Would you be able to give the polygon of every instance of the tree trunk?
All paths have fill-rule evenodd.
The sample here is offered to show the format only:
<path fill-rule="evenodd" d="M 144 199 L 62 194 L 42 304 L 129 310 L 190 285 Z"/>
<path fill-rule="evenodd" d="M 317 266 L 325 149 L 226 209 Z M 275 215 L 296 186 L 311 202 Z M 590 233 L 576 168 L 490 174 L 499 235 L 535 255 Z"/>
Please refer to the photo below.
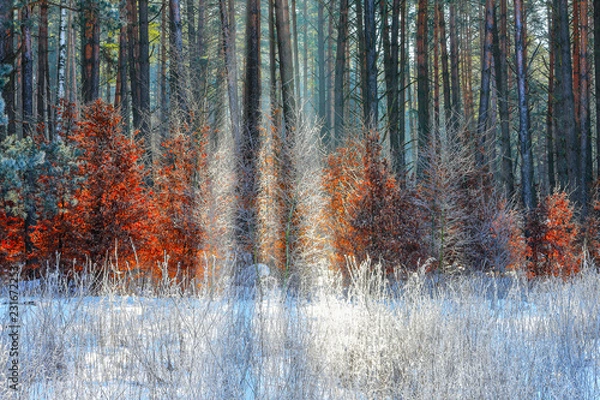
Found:
<path fill-rule="evenodd" d="M 554 0 L 555 41 L 554 45 L 555 51 L 555 102 L 554 107 L 557 118 L 557 164 L 559 183 L 563 188 L 578 194 L 578 182 L 579 178 L 578 169 L 578 144 L 575 120 L 571 57 L 570 48 L 569 17 L 567 0 Z"/>
<path fill-rule="evenodd" d="M 449 61 L 447 43 L 447 37 L 445 23 L 444 7 L 442 2 L 438 0 L 436 11 L 438 14 L 440 41 L 441 50 L 442 72 L 443 93 L 444 101 L 444 110 L 445 124 L 447 128 L 451 127 L 452 117 L 452 108 L 450 84 Z"/>
<path fill-rule="evenodd" d="M 159 96 L 160 106 L 161 139 L 163 140 L 168 137 L 169 109 L 170 95 L 168 85 L 168 76 L 167 63 L 169 50 L 168 41 L 168 28 L 169 22 L 168 18 L 169 12 L 168 0 L 162 0 L 161 28 L 160 51 L 160 98 Z"/>
<path fill-rule="evenodd" d="M 317 53 L 318 75 L 318 119 L 323 124 L 322 135 L 324 138 L 325 145 L 328 145 L 328 137 L 325 132 L 326 104 L 326 84 L 325 69 L 326 65 L 325 54 L 325 39 L 324 28 L 325 24 L 324 11 L 324 5 L 323 1 L 318 1 L 317 22 Z"/>
<path fill-rule="evenodd" d="M 183 49 L 182 24 L 180 10 L 180 0 L 169 0 L 170 34 L 170 78 L 170 83 L 171 93 L 174 94 L 179 112 L 187 116 L 188 112 L 186 97 L 185 92 L 183 65 Z M 226 31 L 230 32 L 228 26 Z M 226 0 L 221 0 L 220 3 L 224 1 Z"/>
<path fill-rule="evenodd" d="M 517 82 L 519 121 L 519 141 L 522 160 L 521 165 L 521 175 L 522 197 L 523 204 L 527 210 L 533 210 L 536 204 L 536 199 L 533 178 L 534 174 L 532 150 L 531 136 L 529 122 L 529 112 L 527 88 L 527 69 L 525 55 L 526 40 L 524 26 L 524 17 L 523 0 L 515 0 L 514 6 L 515 18 L 515 62 Z"/>
<path fill-rule="evenodd" d="M 500 13 L 500 28 L 494 20 L 493 31 L 493 57 L 495 72 L 495 81 L 498 99 L 498 112 L 500 120 L 500 141 L 501 152 L 500 183 L 505 194 L 509 199 L 514 193 L 514 179 L 513 172 L 510 136 L 509 101 L 508 95 L 507 62 L 507 56 L 506 52 L 507 48 L 506 25 L 507 18 L 506 13 L 506 0 L 501 0 Z"/>
<path fill-rule="evenodd" d="M 86 0 L 84 4 L 83 13 L 83 43 L 82 47 L 83 53 L 83 58 L 82 81 L 83 87 L 82 91 L 84 104 L 88 104 L 99 97 L 99 78 L 100 60 L 99 56 L 100 40 L 100 27 L 98 19 L 98 7 L 97 0 Z"/>
<path fill-rule="evenodd" d="M 397 148 L 392 147 L 392 154 L 394 157 L 394 168 L 397 175 L 400 176 L 404 173 L 406 168 L 405 147 L 406 123 L 405 115 L 406 111 L 406 93 L 407 81 L 406 77 L 407 65 L 407 42 L 406 38 L 407 18 L 407 0 L 401 0 L 400 13 L 401 17 L 400 30 L 400 42 L 399 81 L 400 87 L 398 101 L 399 108 L 398 113 L 398 134 L 397 143 L 393 143 Z"/>
<path fill-rule="evenodd" d="M 456 8 L 454 3 L 451 3 L 449 8 L 450 52 L 450 61 L 452 96 L 452 123 L 450 124 L 455 134 L 457 133 L 458 127 L 458 119 L 461 112 L 461 99 L 460 80 L 459 65 L 460 61 L 458 47 L 458 42 L 456 20 Z"/>
<path fill-rule="evenodd" d="M 551 194 L 556 187 L 555 166 L 555 146 L 554 142 L 555 132 L 554 127 L 555 127 L 554 104 L 555 104 L 554 93 L 555 79 L 554 75 L 555 69 L 555 56 L 554 37 L 555 31 L 550 5 L 548 8 L 549 46 L 549 59 L 547 112 L 546 117 L 546 145 L 548 172 L 548 192 Z"/>
<path fill-rule="evenodd" d="M 44 122 L 44 132 L 47 138 L 52 140 L 53 133 L 51 117 L 51 106 L 49 76 L 48 47 L 48 4 L 47 0 L 42 0 L 40 4 L 40 17 L 38 35 L 38 51 L 37 60 L 38 64 L 37 79 L 37 122 Z"/>
<path fill-rule="evenodd" d="M 274 0 L 268 0 L 269 24 L 269 65 L 270 89 L 269 93 L 270 97 L 270 113 L 273 123 L 278 130 L 281 126 L 280 119 L 278 96 L 277 85 L 277 41 L 275 27 Z"/>
<path fill-rule="evenodd" d="M 494 22 L 494 0 L 486 0 L 485 13 L 485 33 L 484 46 L 482 54 L 481 82 L 477 134 L 478 147 L 475 155 L 478 168 L 483 169 L 487 162 L 486 152 L 487 150 L 486 136 L 488 115 L 489 111 L 491 78 L 492 60 L 493 30 Z"/>
<path fill-rule="evenodd" d="M 598 101 L 598 96 L 600 93 L 600 40 L 598 40 L 600 37 L 600 0 L 594 0 L 593 7 L 594 45 L 594 64 L 595 84 L 596 102 L 595 100 L 596 116 L 596 162 L 597 180 L 600 176 L 600 101 Z"/>
<path fill-rule="evenodd" d="M 298 29 L 298 24 L 296 4 L 296 0 L 291 0 L 291 14 L 293 30 L 292 32 L 293 38 L 293 50 L 294 63 L 293 67 L 296 72 L 295 77 L 295 88 L 297 92 L 296 96 L 300 100 L 300 77 L 299 70 L 300 72 L 299 57 Z"/>
<path fill-rule="evenodd" d="M 127 80 L 127 74 L 128 58 L 127 53 L 128 49 L 127 40 L 127 23 L 121 23 L 119 34 L 119 50 L 118 57 L 117 76 L 115 92 L 115 99 L 114 103 L 116 108 L 120 108 L 122 118 L 122 122 L 125 128 L 125 132 L 129 134 L 129 110 L 127 98 L 128 89 Z M 127 14 L 127 0 L 121 0 L 120 5 L 120 15 L 123 20 L 126 20 Z"/>
<path fill-rule="evenodd" d="M 13 12 L 12 10 L 13 0 L 0 1 L 0 64 L 5 64 L 12 67 L 14 63 L 15 55 L 13 47 Z M 13 69 L 9 74 L 7 80 L 2 88 L 2 95 L 5 105 L 4 111 L 8 120 L 6 127 L 0 126 L 0 141 L 6 135 L 15 134 L 15 89 L 14 80 L 15 73 Z"/>
<path fill-rule="evenodd" d="M 365 58 L 364 62 L 366 67 L 365 86 L 366 90 L 363 97 L 364 105 L 364 114 L 365 126 L 369 129 L 377 129 L 378 117 L 377 71 L 376 31 L 375 4 L 375 0 L 364 0 L 364 30 Z"/>
<path fill-rule="evenodd" d="M 139 34 L 139 107 L 140 125 L 135 127 L 140 130 L 139 135 L 144 139 L 145 157 L 146 164 L 150 166 L 153 164 L 152 157 L 151 118 L 150 107 L 150 63 L 149 40 L 148 2 L 149 0 L 138 0 Z"/>
<path fill-rule="evenodd" d="M 237 244 L 239 249 L 247 252 L 251 255 L 257 254 L 257 224 L 256 199 L 258 190 L 257 185 L 257 161 L 259 148 L 260 110 L 261 85 L 260 76 L 260 0 L 247 0 L 246 51 L 246 66 L 245 73 L 243 127 L 238 159 L 238 192 L 239 204 L 237 213 Z"/>
<path fill-rule="evenodd" d="M 127 23 L 128 59 L 129 74 L 130 80 L 131 104 L 133 123 L 133 127 L 139 127 L 141 118 L 140 111 L 140 80 L 139 61 L 140 57 L 139 40 L 138 10 L 136 0 L 126 0 L 127 14 Z"/>
<path fill-rule="evenodd" d="M 206 90 L 206 78 L 208 62 L 207 53 L 207 48 L 205 34 L 206 36 L 205 22 L 206 24 L 206 7 L 205 0 L 198 0 L 197 15 L 198 13 L 198 21 L 196 33 L 197 37 L 196 40 L 198 64 L 197 72 L 198 74 L 198 88 L 197 101 L 203 104 Z"/>
<path fill-rule="evenodd" d="M 285 120 L 286 136 L 294 130 L 296 122 L 296 111 L 294 85 L 294 75 L 292 51 L 291 40 L 289 14 L 289 8 L 287 0 L 275 0 L 275 6 L 276 24 L 278 43 L 278 50 L 280 58 L 280 74 L 282 86 L 283 115 Z"/>
<path fill-rule="evenodd" d="M 22 79 L 22 89 L 21 87 L 22 103 L 23 134 L 24 138 L 33 135 L 34 131 L 33 121 L 34 117 L 33 112 L 33 61 L 32 52 L 31 33 L 30 28 L 31 24 L 30 17 L 30 6 L 23 6 L 21 13 L 21 57 Z"/>
<path fill-rule="evenodd" d="M 228 13 L 226 0 L 220 0 L 219 4 L 222 33 L 222 46 L 225 59 L 225 65 L 227 77 L 228 96 L 231 122 L 232 126 L 232 131 L 237 151 L 239 151 L 240 141 L 240 121 L 239 104 L 237 88 L 237 67 L 235 51 L 233 44 L 235 40 L 230 29 L 230 13 Z"/>
<path fill-rule="evenodd" d="M 344 102 L 345 98 L 344 87 L 344 82 L 346 67 L 346 57 L 348 34 L 348 0 L 340 0 L 340 16 L 338 30 L 336 53 L 335 76 L 334 120 L 334 135 L 338 143 L 343 134 L 344 120 Z"/>
<path fill-rule="evenodd" d="M 591 186 L 593 175 L 593 170 L 591 150 L 590 109 L 590 90 L 588 52 L 588 0 L 579 0 L 580 4 L 580 44 L 579 49 L 580 69 L 579 73 L 580 89 L 579 116 L 581 154 L 579 159 L 580 161 L 580 199 L 582 207 L 582 213 L 584 217 L 588 214 L 589 190 Z"/>
<path fill-rule="evenodd" d="M 400 31 L 399 24 L 401 9 L 401 0 L 393 0 L 392 3 L 390 49 L 388 70 L 391 72 L 391 76 L 386 80 L 387 83 L 389 131 L 390 145 L 392 164 L 395 172 L 399 175 L 403 169 L 403 162 L 400 154 L 403 150 L 403 138 L 401 142 L 399 130 L 399 115 L 400 111 L 399 104 L 399 35 Z"/>
<path fill-rule="evenodd" d="M 427 31 L 427 13 L 428 7 L 427 0 L 418 0 L 417 31 L 417 86 L 418 108 L 418 144 L 419 158 L 423 157 L 430 140 L 429 90 L 428 76 Z M 418 162 L 418 171 L 422 171 L 422 163 Z"/>

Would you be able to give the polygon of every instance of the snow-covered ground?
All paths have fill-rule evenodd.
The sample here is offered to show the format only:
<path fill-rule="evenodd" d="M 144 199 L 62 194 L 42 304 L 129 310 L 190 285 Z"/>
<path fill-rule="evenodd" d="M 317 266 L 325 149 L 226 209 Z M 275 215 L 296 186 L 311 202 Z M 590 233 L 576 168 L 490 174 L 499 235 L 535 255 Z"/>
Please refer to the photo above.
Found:
<path fill-rule="evenodd" d="M 300 296 L 285 296 L 278 289 L 240 298 L 228 290 L 200 290 L 192 295 L 134 296 L 104 289 L 101 296 L 59 294 L 44 284 L 20 288 L 19 390 L 17 394 L 6 385 L 10 361 L 8 290 L 2 288 L 0 302 L 0 359 L 1 399 L 52 399 L 404 399 L 600 399 L 600 275 L 590 270 L 569 281 L 551 280 L 530 283 L 518 278 L 460 277 L 435 281 L 417 276 L 390 288 L 385 280 L 370 274 L 357 275 L 350 288 L 342 289 L 334 285 Z"/>

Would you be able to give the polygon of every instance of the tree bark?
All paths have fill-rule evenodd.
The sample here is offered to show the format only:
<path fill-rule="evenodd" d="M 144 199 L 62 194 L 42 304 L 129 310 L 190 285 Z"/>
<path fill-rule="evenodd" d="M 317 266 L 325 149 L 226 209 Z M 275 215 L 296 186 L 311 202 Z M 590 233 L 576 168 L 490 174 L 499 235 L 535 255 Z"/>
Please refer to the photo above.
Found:
<path fill-rule="evenodd" d="M 280 74 L 282 85 L 282 90 L 283 112 L 286 135 L 291 133 L 295 129 L 296 119 L 296 110 L 294 84 L 294 75 L 292 49 L 291 43 L 290 24 L 288 0 L 275 0 L 275 6 L 276 26 L 278 42 L 278 51 L 280 58 Z"/>
<path fill-rule="evenodd" d="M 495 81 L 498 99 L 498 112 L 500 120 L 500 144 L 501 150 L 500 183 L 505 194 L 509 199 L 514 193 L 514 180 L 511 150 L 508 87 L 507 62 L 507 56 L 506 52 L 507 48 L 506 25 L 507 18 L 506 13 L 506 0 L 501 0 L 500 11 L 500 28 L 494 20 L 493 31 L 493 57 L 495 72 Z"/>
<path fill-rule="evenodd" d="M 483 169 L 488 161 L 486 155 L 487 149 L 486 136 L 488 115 L 489 111 L 491 78 L 492 62 L 493 29 L 494 23 L 494 0 L 486 0 L 485 13 L 485 33 L 484 46 L 482 54 L 481 80 L 479 109 L 477 131 L 477 137 L 478 147 L 475 155 L 478 168 Z"/>
<path fill-rule="evenodd" d="M 138 0 L 139 34 L 139 113 L 140 118 L 139 125 L 135 127 L 140 130 L 140 135 L 144 140 L 144 146 L 146 150 L 146 162 L 152 166 L 151 136 L 150 113 L 150 64 L 149 41 L 148 1 L 149 0 Z"/>
<path fill-rule="evenodd" d="M 0 1 L 0 64 L 4 64 L 13 67 L 15 57 L 15 53 L 13 47 L 13 12 L 12 10 L 13 0 Z M 6 135 L 15 134 L 15 89 L 14 80 L 15 73 L 13 69 L 9 74 L 7 80 L 2 88 L 2 95 L 5 105 L 4 111 L 8 120 L 6 127 L 0 126 L 0 140 Z"/>
<path fill-rule="evenodd" d="M 555 57 L 554 36 L 555 32 L 551 9 L 550 5 L 548 8 L 549 47 L 548 97 L 547 100 L 546 128 L 546 145 L 548 172 L 548 192 L 551 194 L 556 187 L 555 166 L 555 146 L 554 142 L 555 132 L 555 124 L 554 107 L 555 101 L 554 96 L 555 76 L 554 78 L 555 66 Z"/>
<path fill-rule="evenodd" d="M 327 92 L 326 84 L 325 69 L 326 65 L 325 54 L 325 39 L 324 28 L 325 24 L 324 11 L 324 3 L 320 0 L 317 6 L 317 53 L 318 75 L 318 119 L 323 125 L 322 131 L 321 133 L 324 138 L 325 145 L 328 145 L 328 137 L 325 132 L 326 104 L 326 90 Z"/>
<path fill-rule="evenodd" d="M 139 40 L 139 30 L 137 0 L 126 0 L 127 13 L 128 65 L 130 82 L 131 104 L 133 123 L 133 127 L 139 127 L 141 118 L 140 111 L 140 82 L 139 61 L 140 57 Z"/>
<path fill-rule="evenodd" d="M 99 56 L 100 38 L 100 27 L 98 19 L 98 13 L 99 13 L 97 0 L 85 0 L 83 11 L 83 43 L 82 47 L 83 53 L 83 67 L 82 71 L 83 95 L 83 100 L 85 104 L 90 103 L 99 97 L 99 78 L 100 60 Z"/>
<path fill-rule="evenodd" d="M 442 71 L 443 94 L 444 102 L 444 115 L 446 127 L 451 127 L 452 119 L 452 108 L 450 84 L 449 61 L 447 42 L 447 37 L 445 25 L 445 16 L 443 3 L 438 0 L 436 10 L 438 14 L 441 53 Z"/>
<path fill-rule="evenodd" d="M 458 42 L 456 20 L 456 8 L 454 3 L 451 3 L 449 8 L 450 52 L 450 57 L 452 97 L 452 121 L 451 126 L 455 134 L 458 129 L 458 119 L 461 112 L 461 100 L 460 77 L 459 67 L 460 61 L 458 47 Z"/>
<path fill-rule="evenodd" d="M 346 67 L 346 57 L 348 34 L 348 0 L 340 0 L 340 18 L 339 20 L 336 53 L 335 78 L 334 119 L 334 136 L 337 142 L 342 137 L 344 124 L 344 103 L 345 97 L 344 86 L 344 82 Z"/>
<path fill-rule="evenodd" d="M 37 77 L 37 122 L 44 122 L 44 133 L 50 141 L 53 137 L 52 111 L 52 105 L 50 97 L 49 70 L 48 53 L 48 4 L 47 0 L 41 0 L 40 7 L 40 17 L 38 29 L 38 49 L 37 60 L 38 64 Z"/>
<path fill-rule="evenodd" d="M 237 233 L 236 237 L 238 248 L 252 255 L 257 254 L 258 247 L 257 234 L 257 224 L 256 199 L 258 190 L 257 185 L 257 162 L 259 147 L 259 134 L 261 109 L 260 104 L 261 91 L 260 72 L 260 0 L 247 0 L 246 49 L 246 66 L 245 73 L 243 126 L 242 135 L 238 157 L 238 192 L 239 204 L 237 213 Z"/>
<path fill-rule="evenodd" d="M 591 186 L 593 175 L 593 170 L 591 148 L 590 111 L 590 82 L 589 77 L 590 71 L 588 59 L 588 0 L 579 0 L 580 6 L 580 44 L 579 48 L 580 52 L 578 56 L 580 63 L 579 79 L 580 85 L 579 117 L 581 157 L 580 158 L 580 197 L 582 208 L 582 215 L 586 216 L 588 212 L 589 202 L 589 191 Z"/>
<path fill-rule="evenodd" d="M 554 107 L 557 120 L 557 164 L 559 183 L 563 189 L 571 191 L 578 194 L 578 182 L 579 178 L 578 167 L 578 144 L 575 117 L 570 45 L 569 17 L 567 0 L 553 0 L 555 36 L 554 46 L 555 50 L 555 100 Z"/>
<path fill-rule="evenodd" d="M 423 158 L 430 140 L 430 126 L 429 103 L 428 62 L 427 39 L 427 15 L 428 5 L 427 0 L 418 0 L 417 31 L 417 87 L 418 109 L 418 144 L 419 158 Z M 418 161 L 418 170 L 420 176 L 422 171 L 422 163 Z"/>
<path fill-rule="evenodd" d="M 170 53 L 171 57 L 170 70 L 170 83 L 171 93 L 174 95 L 179 112 L 187 116 L 188 112 L 187 101 L 185 93 L 183 65 L 183 48 L 182 25 L 180 9 L 180 0 L 169 0 L 170 32 Z M 227 32 L 229 32 L 229 28 L 227 25 Z M 220 0 L 221 3 L 226 0 Z"/>
<path fill-rule="evenodd" d="M 377 68 L 376 34 L 375 0 L 364 0 L 364 31 L 365 53 L 365 63 L 366 71 L 365 81 L 364 108 L 364 117 L 366 129 L 377 129 L 378 119 Z"/>
<path fill-rule="evenodd" d="M 533 210 L 536 204 L 536 198 L 533 179 L 534 174 L 532 150 L 531 136 L 529 122 L 529 112 L 527 88 L 527 69 L 525 55 L 526 40 L 524 26 L 524 17 L 523 0 L 515 0 L 514 6 L 515 18 L 515 62 L 517 82 L 519 121 L 519 138 L 522 161 L 521 166 L 521 176 L 522 198 L 523 203 L 527 210 Z"/>
<path fill-rule="evenodd" d="M 33 135 L 34 131 L 33 121 L 34 117 L 33 112 L 33 64 L 32 47 L 30 25 L 31 27 L 30 16 L 31 11 L 29 5 L 25 5 L 21 12 L 21 57 L 22 79 L 22 85 L 21 89 L 22 103 L 23 136 L 28 137 Z"/>
<path fill-rule="evenodd" d="M 595 84 L 596 102 L 595 100 L 596 116 L 596 162 L 597 180 L 600 175 L 600 101 L 598 101 L 598 96 L 600 93 L 600 40 L 598 40 L 600 37 L 600 0 L 594 0 L 593 5 L 594 45 L 594 64 Z"/>

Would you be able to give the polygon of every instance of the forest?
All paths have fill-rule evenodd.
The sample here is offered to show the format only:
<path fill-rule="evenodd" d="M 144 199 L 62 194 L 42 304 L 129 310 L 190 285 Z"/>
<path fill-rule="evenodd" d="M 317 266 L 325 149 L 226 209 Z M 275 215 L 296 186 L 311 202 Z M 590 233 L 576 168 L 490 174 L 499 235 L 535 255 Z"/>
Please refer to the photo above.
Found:
<path fill-rule="evenodd" d="M 587 1 L 459 0 L 182 0 L 1 0 L 0 5 L 0 265 L 5 276 L 13 265 L 22 265 L 24 277 L 36 278 L 52 265 L 68 276 L 77 272 L 128 271 L 138 277 L 201 281 L 224 264 L 266 265 L 278 280 L 298 286 L 315 278 L 315 271 L 335 270 L 351 280 L 350 264 L 370 260 L 387 274 L 404 277 L 412 271 L 501 274 L 519 270 L 529 276 L 570 276 L 600 260 L 600 102 L 594 94 L 600 90 L 600 23 L 600 2 Z"/>

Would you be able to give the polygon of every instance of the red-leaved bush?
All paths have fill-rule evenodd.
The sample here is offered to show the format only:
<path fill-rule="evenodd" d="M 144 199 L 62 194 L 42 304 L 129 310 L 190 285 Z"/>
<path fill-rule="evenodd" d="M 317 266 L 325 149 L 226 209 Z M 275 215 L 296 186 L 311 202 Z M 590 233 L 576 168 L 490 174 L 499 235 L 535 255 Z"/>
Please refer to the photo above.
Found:
<path fill-rule="evenodd" d="M 578 227 L 574 218 L 573 207 L 570 202 L 568 196 L 565 192 L 557 192 L 546 197 L 531 214 L 526 229 L 528 236 L 528 260 L 527 271 L 528 277 L 543 276 L 551 275 L 565 277 L 575 274 L 580 271 L 581 255 L 577 243 Z"/>
<path fill-rule="evenodd" d="M 390 273 L 394 267 L 401 266 L 410 269 L 416 268 L 419 260 L 425 260 L 425 253 L 421 243 L 423 218 L 420 209 L 415 202 L 416 194 L 408 188 L 400 188 L 386 161 L 382 158 L 378 135 L 372 133 L 366 136 L 364 148 L 358 146 L 353 149 L 342 149 L 329 160 L 324 186 L 330 198 L 331 230 L 337 260 L 346 255 L 354 256 L 361 260 L 367 257 L 383 264 Z M 361 163 L 357 163 L 357 151 L 362 150 Z"/>
<path fill-rule="evenodd" d="M 146 249 L 149 227 L 147 194 L 143 184 L 145 174 L 141 159 L 143 151 L 140 145 L 124 135 L 121 130 L 121 118 L 118 112 L 110 105 L 99 100 L 83 110 L 82 118 L 77 124 L 69 139 L 80 152 L 79 163 L 75 176 L 80 180 L 80 184 L 73 194 L 73 201 L 61 205 L 60 210 L 51 221 L 41 221 L 34 236 L 34 243 L 41 253 L 46 255 L 61 251 L 63 260 L 81 260 L 87 256 L 93 263 L 102 263 L 108 257 L 117 257 L 123 266 L 124 262 L 137 263 L 135 249 Z"/>
<path fill-rule="evenodd" d="M 155 175 L 153 191 L 152 224 L 153 239 L 150 247 L 160 252 L 165 252 L 168 257 L 171 276 L 178 270 L 182 273 L 189 276 L 195 275 L 201 254 L 201 247 L 205 238 L 205 234 L 197 214 L 199 199 L 201 192 L 199 172 L 206 169 L 206 156 L 207 130 L 193 135 L 178 133 L 163 143 L 162 159 Z"/>

